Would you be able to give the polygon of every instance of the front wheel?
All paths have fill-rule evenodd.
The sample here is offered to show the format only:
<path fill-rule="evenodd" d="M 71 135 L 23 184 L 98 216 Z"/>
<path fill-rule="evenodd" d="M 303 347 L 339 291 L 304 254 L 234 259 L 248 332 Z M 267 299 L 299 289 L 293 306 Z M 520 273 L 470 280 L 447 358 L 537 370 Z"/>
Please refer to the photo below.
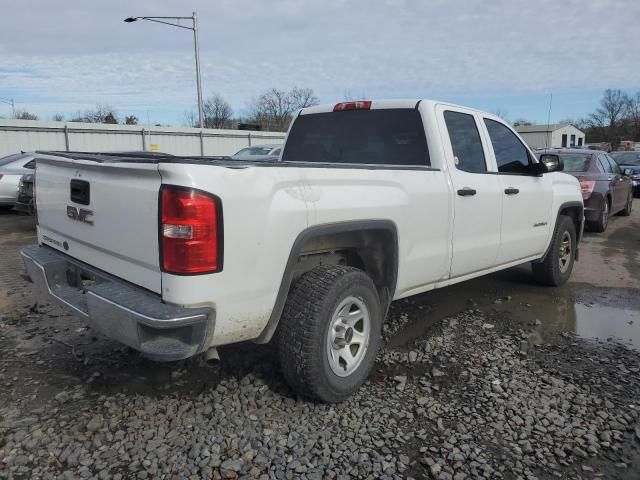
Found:
<path fill-rule="evenodd" d="M 380 344 L 382 323 L 382 313 L 377 291 L 370 277 L 362 271 L 351 267 L 335 265 L 321 265 L 304 274 L 290 292 L 278 327 L 277 340 L 278 353 L 282 372 L 288 384 L 300 394 L 326 402 L 340 402 L 355 392 L 365 380 L 374 362 Z"/>
<path fill-rule="evenodd" d="M 551 286 L 560 286 L 567 282 L 571 274 L 574 264 L 577 245 L 576 240 L 576 229 L 572 218 L 561 214 L 558 218 L 555 231 L 548 251 L 545 257 L 541 262 L 532 264 L 534 276 L 539 283 Z"/>

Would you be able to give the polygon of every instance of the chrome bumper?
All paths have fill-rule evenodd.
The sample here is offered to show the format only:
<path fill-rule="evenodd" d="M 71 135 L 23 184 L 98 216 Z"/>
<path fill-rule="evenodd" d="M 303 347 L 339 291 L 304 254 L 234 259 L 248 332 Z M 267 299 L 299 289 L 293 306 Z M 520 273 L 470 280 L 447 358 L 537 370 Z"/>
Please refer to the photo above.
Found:
<path fill-rule="evenodd" d="M 108 337 L 127 345 L 158 361 L 171 361 L 189 357 L 203 350 L 208 328 L 213 325 L 215 314 L 214 309 L 202 308 L 185 308 L 163 303 L 160 296 L 138 288 L 45 246 L 34 245 L 24 248 L 21 252 L 27 275 L 34 284 L 39 295 L 49 300 L 53 299 L 67 309 L 85 319 L 94 329 Z"/>

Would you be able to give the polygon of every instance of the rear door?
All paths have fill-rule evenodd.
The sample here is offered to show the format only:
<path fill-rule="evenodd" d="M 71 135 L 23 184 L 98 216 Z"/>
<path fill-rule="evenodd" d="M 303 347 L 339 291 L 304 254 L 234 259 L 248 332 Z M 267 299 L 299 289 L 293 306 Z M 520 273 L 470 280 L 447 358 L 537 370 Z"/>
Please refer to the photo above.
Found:
<path fill-rule="evenodd" d="M 499 180 L 496 176 L 489 173 L 488 163 L 487 146 L 481 135 L 478 126 L 479 119 L 476 114 L 464 109 L 441 105 L 437 111 L 438 117 L 444 126 L 443 140 L 446 160 L 454 191 L 454 213 L 452 243 L 452 257 L 450 277 L 453 278 L 494 267 L 500 241 L 500 226 L 502 214 L 502 196 Z"/>
<path fill-rule="evenodd" d="M 614 198 L 612 212 L 615 213 L 625 208 L 631 189 L 631 179 L 623 174 L 620 168 L 613 158 L 605 154 L 606 159 L 611 167 L 613 175 L 612 186 Z"/>
<path fill-rule="evenodd" d="M 37 160 L 36 189 L 39 242 L 104 271 L 157 293 L 161 292 L 161 275 L 159 265 L 158 226 L 158 194 L 161 182 L 157 164 L 153 162 L 103 162 L 46 156 Z"/>
<path fill-rule="evenodd" d="M 491 144 L 491 154 L 497 168 L 497 178 L 500 184 L 500 190 L 503 200 L 500 247 L 496 263 L 501 265 L 543 253 L 548 239 L 554 226 L 550 224 L 553 193 L 550 178 L 543 176 L 535 176 L 531 174 L 531 165 L 535 162 L 532 154 L 512 129 L 496 119 L 483 117 L 484 132 Z"/>

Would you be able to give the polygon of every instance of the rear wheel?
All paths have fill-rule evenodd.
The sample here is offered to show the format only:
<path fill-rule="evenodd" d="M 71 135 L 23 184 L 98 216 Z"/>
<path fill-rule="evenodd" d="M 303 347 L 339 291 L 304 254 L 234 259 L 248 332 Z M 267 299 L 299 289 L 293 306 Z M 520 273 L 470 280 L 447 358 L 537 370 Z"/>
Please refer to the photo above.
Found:
<path fill-rule="evenodd" d="M 333 265 L 321 265 L 303 275 L 290 292 L 279 324 L 277 338 L 278 353 L 283 374 L 288 384 L 300 394 L 327 402 L 340 402 L 356 391 L 366 379 L 373 364 L 380 344 L 382 321 L 382 314 L 377 291 L 370 277 L 362 271 L 352 267 Z"/>
<path fill-rule="evenodd" d="M 576 232 L 575 225 L 572 218 L 564 215 L 560 215 L 557 220 L 556 227 L 552 241 L 546 256 L 541 262 L 532 264 L 532 268 L 534 276 L 539 283 L 551 286 L 559 286 L 564 284 L 570 278 L 573 267 L 577 245 L 576 242 Z"/>
<path fill-rule="evenodd" d="M 620 213 L 620 215 L 625 216 L 630 216 L 632 211 L 633 194 L 632 190 L 629 194 L 627 202 L 625 207 Z"/>
<path fill-rule="evenodd" d="M 605 231 L 608 225 L 610 210 L 610 204 L 608 199 L 604 199 L 603 206 L 598 219 L 590 223 L 591 230 L 601 233 Z"/>

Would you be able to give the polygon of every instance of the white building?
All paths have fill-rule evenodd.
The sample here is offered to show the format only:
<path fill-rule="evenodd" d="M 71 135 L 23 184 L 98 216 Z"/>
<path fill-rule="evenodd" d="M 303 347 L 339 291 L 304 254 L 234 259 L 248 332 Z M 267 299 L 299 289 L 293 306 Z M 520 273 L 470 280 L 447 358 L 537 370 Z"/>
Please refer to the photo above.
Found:
<path fill-rule="evenodd" d="M 540 148 L 583 147 L 585 144 L 585 133 L 570 124 L 551 124 L 549 125 L 532 125 L 515 127 L 515 129 L 527 143 L 532 148 Z"/>

